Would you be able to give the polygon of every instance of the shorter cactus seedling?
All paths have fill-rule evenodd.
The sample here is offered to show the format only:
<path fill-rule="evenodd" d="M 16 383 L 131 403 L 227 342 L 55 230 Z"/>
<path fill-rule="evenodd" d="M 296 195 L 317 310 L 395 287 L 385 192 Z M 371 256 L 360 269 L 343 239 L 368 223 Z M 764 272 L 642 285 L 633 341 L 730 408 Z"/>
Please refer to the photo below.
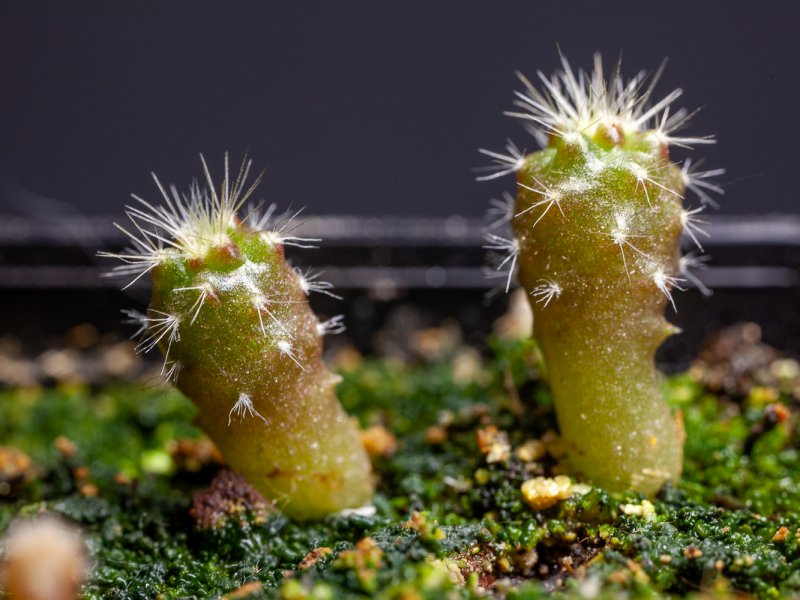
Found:
<path fill-rule="evenodd" d="M 165 189 L 155 177 L 165 203 L 157 207 L 135 196 L 140 205 L 126 209 L 135 230 L 120 229 L 129 236 L 133 247 L 122 254 L 105 254 L 124 262 L 111 273 L 138 278 L 150 272 L 153 282 L 152 301 L 146 313 L 129 312 L 132 321 L 139 325 L 142 338 L 139 348 L 146 351 L 158 346 L 164 354 L 163 373 L 198 406 L 198 422 L 219 448 L 228 464 L 293 518 L 308 519 L 368 503 L 372 493 L 369 462 L 353 423 L 343 411 L 334 391 L 339 378 L 328 370 L 322 360 L 322 336 L 343 330 L 341 316 L 320 324 L 309 306 L 306 294 L 317 291 L 331 295 L 330 285 L 290 267 L 284 256 L 284 246 L 308 246 L 313 241 L 292 236 L 286 226 L 271 230 L 272 208 L 263 214 L 253 208 L 243 220 L 236 216 L 259 181 L 245 188 L 250 162 L 245 162 L 234 181 L 230 179 L 226 155 L 224 180 L 217 191 L 203 159 L 207 188 L 195 183 L 186 196 Z"/>
<path fill-rule="evenodd" d="M 707 178 L 722 171 L 694 172 L 688 160 L 682 168 L 670 162 L 669 147 L 713 143 L 710 137 L 681 137 L 675 133 L 692 116 L 683 110 L 670 112 L 670 106 L 681 94 L 680 89 L 651 104 L 656 77 L 646 86 L 644 73 L 624 82 L 617 68 L 608 81 L 604 78 L 601 58 L 597 54 L 593 73 L 574 72 L 564 58 L 560 72 L 550 79 L 539 73 L 544 90 L 539 90 L 520 75 L 526 91 L 516 93 L 519 112 L 508 113 L 529 125 L 543 149 L 528 155 L 509 142 L 506 154 L 481 150 L 495 163 L 481 180 L 516 173 L 518 198 L 493 203 L 494 225 L 511 222 L 513 238 L 490 234 L 488 247 L 507 252 L 504 264 L 519 267 L 519 280 L 528 293 L 534 313 L 534 334 L 544 354 L 560 427 L 573 468 L 595 482 L 611 489 L 633 489 L 651 493 L 680 475 L 682 460 L 682 429 L 674 420 L 658 386 L 653 354 L 664 339 L 677 330 L 662 317 L 667 303 L 674 307 L 673 295 L 698 259 L 680 256 L 679 243 L 682 232 L 700 248 L 703 232 L 697 209 L 681 205 L 687 188 L 696 192 L 704 204 L 711 202 L 707 191 L 722 191 Z"/>

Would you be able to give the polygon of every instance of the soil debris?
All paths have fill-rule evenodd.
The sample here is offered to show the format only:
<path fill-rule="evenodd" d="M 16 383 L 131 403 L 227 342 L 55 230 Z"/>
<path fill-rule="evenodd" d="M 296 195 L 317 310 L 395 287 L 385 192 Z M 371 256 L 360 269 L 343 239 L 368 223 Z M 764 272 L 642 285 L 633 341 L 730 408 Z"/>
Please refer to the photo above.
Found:
<path fill-rule="evenodd" d="M 360 432 L 360 439 L 367 453 L 371 458 L 386 457 L 392 456 L 397 451 L 398 445 L 397 438 L 385 427 L 381 425 L 373 425 Z"/>
<path fill-rule="evenodd" d="M 265 521 L 269 513 L 275 511 L 274 507 L 240 475 L 229 470 L 222 470 L 216 476 L 209 487 L 194 493 L 190 513 L 198 526 L 202 529 L 218 529 L 232 520 L 238 522 L 242 527 L 246 527 L 249 521 L 256 523 L 261 523 Z"/>
<path fill-rule="evenodd" d="M 7 496 L 14 496 L 21 490 L 24 485 L 34 477 L 35 473 L 35 468 L 29 456 L 20 450 L 12 447 L 6 447 L 0 446 L 0 498 Z"/>
<path fill-rule="evenodd" d="M 298 569 L 302 571 L 308 570 L 323 558 L 332 553 L 332 549 L 328 547 L 319 547 L 310 551 L 302 560 L 298 565 Z"/>
<path fill-rule="evenodd" d="M 521 489 L 524 501 L 534 510 L 543 510 L 552 507 L 560 501 L 565 500 L 571 497 L 573 493 L 572 482 L 569 477 L 563 475 L 559 475 L 553 478 L 543 477 L 536 477 L 526 481 L 522 484 Z"/>
<path fill-rule="evenodd" d="M 182 438 L 168 442 L 167 449 L 174 463 L 178 469 L 194 473 L 198 472 L 207 467 L 215 467 L 224 465 L 224 459 L 214 444 L 206 435 L 199 438 Z"/>
<path fill-rule="evenodd" d="M 750 429 L 743 445 L 743 453 L 748 456 L 752 453 L 755 443 L 767 433 L 788 420 L 790 415 L 789 409 L 784 405 L 780 403 L 776 403 L 767 406 L 760 420 L 755 423 Z"/>
<path fill-rule="evenodd" d="M 490 426 L 477 430 L 477 437 L 478 449 L 486 458 L 486 462 L 489 464 L 508 461 L 511 453 L 511 447 L 507 432 L 500 430 L 494 425 L 488 425 Z"/>
<path fill-rule="evenodd" d="M 744 398 L 755 384 L 769 386 L 776 384 L 776 378 L 770 369 L 771 365 L 783 357 L 778 350 L 761 341 L 761 327 L 755 323 L 740 323 L 727 328 L 709 337 L 702 347 L 697 358 L 691 366 L 690 372 L 696 379 L 715 392 L 723 392 L 734 398 Z"/>

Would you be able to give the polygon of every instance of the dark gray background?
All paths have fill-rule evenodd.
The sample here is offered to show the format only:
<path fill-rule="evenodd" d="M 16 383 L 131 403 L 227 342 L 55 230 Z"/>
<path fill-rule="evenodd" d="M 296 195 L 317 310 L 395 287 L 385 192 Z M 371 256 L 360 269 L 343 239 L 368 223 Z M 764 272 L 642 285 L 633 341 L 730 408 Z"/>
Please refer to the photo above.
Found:
<path fill-rule="evenodd" d="M 261 195 L 283 205 L 304 206 L 313 214 L 481 215 L 490 197 L 512 187 L 509 179 L 478 185 L 471 169 L 485 162 L 475 151 L 479 146 L 500 149 L 508 135 L 530 150 L 536 145 L 514 120 L 500 114 L 511 106 L 517 68 L 531 75 L 558 67 L 557 42 L 575 66 L 589 66 L 593 50 L 602 50 L 610 64 L 622 49 L 626 74 L 657 66 L 664 56 L 671 58 L 659 88 L 662 95 L 679 86 L 687 90 L 679 105 L 705 108 L 695 117 L 690 134 L 717 133 L 719 145 L 696 150 L 710 168 L 727 167 L 721 213 L 797 212 L 798 146 L 800 139 L 800 28 L 796 2 L 629 2 L 445 1 L 264 2 L 246 1 L 26 2 L 5 0 L 0 9 L 0 212 L 56 210 L 58 206 L 37 201 L 37 197 L 54 199 L 82 213 L 118 213 L 132 191 L 155 198 L 148 172 L 155 169 L 165 180 L 185 186 L 198 171 L 197 153 L 204 152 L 218 170 L 225 149 L 237 157 L 247 150 L 258 165 L 269 167 Z"/>

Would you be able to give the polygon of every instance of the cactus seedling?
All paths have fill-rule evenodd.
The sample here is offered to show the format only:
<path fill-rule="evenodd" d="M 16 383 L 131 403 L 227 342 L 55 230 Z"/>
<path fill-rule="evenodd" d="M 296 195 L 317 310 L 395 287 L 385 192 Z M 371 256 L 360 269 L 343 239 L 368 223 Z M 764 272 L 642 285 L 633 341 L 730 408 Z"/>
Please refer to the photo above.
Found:
<path fill-rule="evenodd" d="M 124 262 L 111 273 L 138 278 L 150 272 L 153 284 L 151 304 L 145 314 L 129 312 L 131 319 L 140 325 L 142 351 L 159 346 L 164 356 L 163 373 L 198 406 L 198 422 L 219 448 L 229 465 L 247 478 L 251 484 L 295 519 L 313 519 L 349 507 L 358 507 L 371 500 L 370 464 L 354 427 L 334 393 L 339 377 L 329 371 L 322 360 L 322 336 L 343 330 L 340 316 L 321 324 L 308 305 L 307 292 L 318 291 L 330 294 L 329 285 L 291 268 L 284 256 L 284 246 L 305 246 L 314 241 L 292 236 L 286 226 L 270 230 L 272 209 L 261 215 L 255 208 L 242 220 L 236 216 L 259 182 L 245 187 L 251 162 L 245 161 L 235 180 L 231 181 L 226 155 L 224 180 L 216 190 L 204 159 L 203 164 L 207 188 L 194 183 L 187 195 L 179 195 L 173 187 L 168 192 L 154 176 L 165 203 L 158 207 L 134 196 L 140 205 L 126 208 L 134 230 L 119 228 L 129 236 L 133 247 L 122 254 L 105 254 Z"/>
<path fill-rule="evenodd" d="M 495 204 L 492 211 L 501 215 L 494 223 L 511 222 L 513 239 L 490 234 L 490 247 L 507 251 L 506 264 L 518 264 L 518 279 L 529 295 L 534 314 L 534 333 L 545 358 L 559 424 L 574 470 L 612 490 L 631 489 L 652 493 L 681 473 L 683 428 L 674 420 L 659 388 L 654 363 L 655 349 L 677 329 L 663 318 L 666 304 L 674 305 L 672 293 L 691 275 L 688 270 L 695 259 L 679 256 L 682 231 L 700 247 L 699 210 L 682 207 L 686 188 L 696 191 L 704 205 L 710 200 L 707 191 L 721 191 L 706 179 L 722 171 L 697 172 L 670 162 L 669 147 L 713 143 L 712 137 L 682 137 L 675 134 L 692 116 L 684 110 L 669 111 L 682 90 L 676 90 L 657 102 L 651 102 L 657 75 L 647 85 L 645 72 L 624 82 L 617 67 L 608 81 L 604 78 L 601 58 L 596 54 L 593 73 L 576 72 L 562 56 L 562 69 L 549 79 L 541 73 L 542 91 L 520 75 L 525 91 L 516 93 L 518 110 L 507 114 L 524 120 L 544 149 L 527 155 L 510 143 L 505 154 L 482 150 L 494 163 L 484 180 L 515 172 L 518 189 L 517 199 Z"/>

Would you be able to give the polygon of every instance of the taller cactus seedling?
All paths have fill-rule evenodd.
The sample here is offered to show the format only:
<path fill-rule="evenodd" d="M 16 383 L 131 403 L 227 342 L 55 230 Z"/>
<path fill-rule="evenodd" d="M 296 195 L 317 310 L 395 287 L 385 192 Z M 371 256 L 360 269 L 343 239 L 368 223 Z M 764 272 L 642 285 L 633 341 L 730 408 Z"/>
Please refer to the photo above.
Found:
<path fill-rule="evenodd" d="M 322 362 L 322 335 L 342 330 L 341 317 L 321 324 L 309 307 L 306 294 L 315 290 L 330 294 L 328 285 L 292 269 L 284 258 L 284 246 L 304 246 L 310 241 L 291 236 L 285 229 L 269 230 L 271 210 L 260 216 L 253 210 L 241 221 L 236 215 L 259 181 L 245 188 L 250 162 L 244 163 L 235 181 L 230 181 L 227 156 L 221 189 L 216 190 L 204 160 L 207 188 L 194 184 L 186 197 L 165 189 L 155 178 L 165 203 L 159 207 L 137 198 L 140 206 L 128 207 L 127 213 L 135 228 L 128 234 L 134 247 L 126 253 L 108 255 L 124 261 L 114 272 L 138 278 L 151 272 L 153 284 L 152 301 L 146 314 L 129 313 L 144 335 L 140 348 L 145 350 L 159 346 L 165 357 L 164 374 L 198 406 L 198 423 L 216 443 L 229 465 L 246 477 L 253 486 L 277 503 L 289 515 L 299 519 L 317 518 L 341 509 L 361 506 L 371 499 L 370 466 L 356 430 L 335 396 L 336 377 Z"/>
<path fill-rule="evenodd" d="M 562 69 L 550 79 L 539 73 L 543 87 L 540 91 L 520 75 L 526 91 L 516 93 L 519 112 L 507 113 L 528 123 L 544 149 L 526 156 L 510 143 L 507 155 L 483 150 L 495 163 L 486 179 L 516 172 L 518 196 L 506 206 L 514 235 L 512 240 L 490 234 L 491 247 L 509 251 L 508 263 L 518 263 L 518 278 L 529 295 L 534 314 L 534 333 L 545 358 L 559 424 L 573 469 L 595 482 L 612 490 L 631 489 L 652 493 L 681 473 L 683 428 L 675 422 L 659 388 L 653 358 L 658 345 L 677 330 L 663 316 L 667 302 L 674 306 L 672 294 L 684 278 L 692 278 L 687 269 L 693 259 L 680 256 L 680 238 L 683 231 L 699 245 L 698 209 L 684 208 L 682 202 L 687 187 L 698 192 L 703 202 L 709 200 L 706 190 L 721 191 L 706 179 L 722 171 L 693 172 L 670 162 L 670 147 L 712 143 L 711 137 L 679 137 L 674 134 L 691 116 L 683 109 L 670 114 L 670 106 L 681 94 L 680 89 L 651 104 L 656 76 L 646 88 L 644 72 L 625 83 L 616 68 L 608 82 L 604 79 L 601 58 L 596 54 L 593 73 L 574 72 L 562 57 Z"/>

